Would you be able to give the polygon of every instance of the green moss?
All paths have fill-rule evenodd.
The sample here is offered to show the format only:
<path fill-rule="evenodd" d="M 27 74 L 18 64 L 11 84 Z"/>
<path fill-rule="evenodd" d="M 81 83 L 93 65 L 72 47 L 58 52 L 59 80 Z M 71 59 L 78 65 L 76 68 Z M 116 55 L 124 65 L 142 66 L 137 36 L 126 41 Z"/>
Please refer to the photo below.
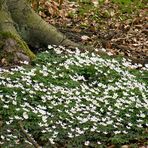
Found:
<path fill-rule="evenodd" d="M 29 48 L 27 44 L 18 36 L 14 34 L 13 34 L 10 32 L 0 32 L 0 38 L 2 41 L 0 43 L 0 49 L 3 44 L 4 46 L 4 40 L 8 38 L 12 38 L 13 39 L 18 43 L 19 49 L 21 49 L 22 52 L 31 58 L 32 61 L 35 57 L 36 57 Z"/>

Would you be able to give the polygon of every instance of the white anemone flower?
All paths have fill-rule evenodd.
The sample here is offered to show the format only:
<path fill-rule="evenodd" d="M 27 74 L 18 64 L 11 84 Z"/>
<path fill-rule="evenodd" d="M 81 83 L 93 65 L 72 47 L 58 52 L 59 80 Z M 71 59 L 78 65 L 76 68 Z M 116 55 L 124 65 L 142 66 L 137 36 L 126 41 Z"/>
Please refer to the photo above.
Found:
<path fill-rule="evenodd" d="M 84 145 L 87 146 L 91 143 L 89 141 L 85 141 Z"/>
<path fill-rule="evenodd" d="M 24 119 L 28 119 L 29 117 L 26 111 L 25 113 L 24 111 L 23 115 Z"/>

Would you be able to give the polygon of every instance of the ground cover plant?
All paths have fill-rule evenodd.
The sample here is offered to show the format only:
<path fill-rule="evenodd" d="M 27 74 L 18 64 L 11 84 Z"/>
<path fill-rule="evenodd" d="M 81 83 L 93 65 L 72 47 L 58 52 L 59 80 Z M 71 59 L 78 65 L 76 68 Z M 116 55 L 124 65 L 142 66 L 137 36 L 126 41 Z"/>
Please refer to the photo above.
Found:
<path fill-rule="evenodd" d="M 116 147 L 125 144 L 130 144 L 134 143 L 135 148 L 142 141 L 144 146 L 148 137 L 148 119 L 147 115 L 148 102 L 147 98 L 148 90 L 147 77 L 148 71 L 147 64 L 143 69 L 141 64 L 131 65 L 130 62 L 123 58 L 101 57 L 95 53 L 86 52 L 82 53 L 78 49 L 74 52 L 63 47 L 57 47 L 49 46 L 47 51 L 38 54 L 37 59 L 33 61 L 31 65 L 13 67 L 9 69 L 0 69 L 0 146 L 3 147 L 46 147 L 66 147 L 70 148 L 95 147 L 106 147 L 114 144 Z M 137 67 L 142 69 L 140 70 L 136 70 Z"/>

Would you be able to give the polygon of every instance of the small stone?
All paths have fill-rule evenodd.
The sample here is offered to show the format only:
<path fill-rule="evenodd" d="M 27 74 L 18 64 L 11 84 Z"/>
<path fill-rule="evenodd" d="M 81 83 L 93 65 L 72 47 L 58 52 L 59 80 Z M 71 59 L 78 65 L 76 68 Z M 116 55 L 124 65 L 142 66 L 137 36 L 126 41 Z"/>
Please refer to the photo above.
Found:
<path fill-rule="evenodd" d="M 25 61 L 30 62 L 30 58 L 24 54 L 19 52 L 16 53 L 16 54 L 18 58 L 22 61 Z"/>
<path fill-rule="evenodd" d="M 13 47 L 16 46 L 17 43 L 14 39 L 8 38 L 5 43 L 7 47 L 8 46 L 9 46 Z"/>

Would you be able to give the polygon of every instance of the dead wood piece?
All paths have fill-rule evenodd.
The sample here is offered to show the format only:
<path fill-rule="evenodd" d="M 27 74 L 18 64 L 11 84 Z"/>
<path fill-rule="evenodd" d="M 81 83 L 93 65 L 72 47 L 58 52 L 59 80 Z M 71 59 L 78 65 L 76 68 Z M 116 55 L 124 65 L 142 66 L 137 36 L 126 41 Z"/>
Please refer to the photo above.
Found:
<path fill-rule="evenodd" d="M 31 137 L 28 135 L 23 126 L 23 124 L 20 120 L 18 123 L 18 124 L 21 131 L 27 140 L 32 143 L 35 148 L 41 148 L 41 146 L 39 146 L 37 142 Z"/>

